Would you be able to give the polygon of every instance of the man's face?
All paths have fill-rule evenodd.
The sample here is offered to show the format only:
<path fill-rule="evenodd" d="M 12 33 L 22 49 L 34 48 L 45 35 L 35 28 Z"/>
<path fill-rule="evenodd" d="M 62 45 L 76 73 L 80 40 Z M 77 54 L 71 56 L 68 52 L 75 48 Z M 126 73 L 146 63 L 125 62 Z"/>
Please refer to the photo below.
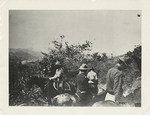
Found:
<path fill-rule="evenodd" d="M 119 64 L 121 65 L 121 69 L 123 70 L 127 69 L 127 66 L 123 63 Z"/>
<path fill-rule="evenodd" d="M 85 70 L 85 75 L 89 74 L 88 73 L 88 70 Z"/>

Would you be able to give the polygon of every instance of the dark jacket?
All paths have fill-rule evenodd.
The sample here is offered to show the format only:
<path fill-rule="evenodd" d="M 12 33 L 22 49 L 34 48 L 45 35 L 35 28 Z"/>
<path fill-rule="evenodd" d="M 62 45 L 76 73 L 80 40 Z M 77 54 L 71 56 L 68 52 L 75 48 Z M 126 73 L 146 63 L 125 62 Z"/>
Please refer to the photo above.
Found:
<path fill-rule="evenodd" d="M 91 94 L 89 90 L 88 78 L 85 78 L 87 77 L 83 74 L 85 73 L 79 73 L 76 78 L 76 85 L 77 91 L 76 89 L 76 94 L 79 98 L 78 102 L 79 100 L 79 106 L 87 106 L 90 101 L 91 97 Z"/>
<path fill-rule="evenodd" d="M 115 100 L 117 101 L 121 101 L 121 98 L 123 91 L 122 87 L 123 83 L 123 75 L 121 71 L 119 70 L 117 66 L 116 66 L 112 68 L 108 71 L 106 78 L 106 81 L 107 85 L 106 90 L 107 92 L 113 95 L 115 95 Z"/>
<path fill-rule="evenodd" d="M 85 78 L 87 77 L 83 74 L 85 73 L 79 73 L 76 78 L 76 84 L 77 90 L 82 91 L 89 92 L 88 78 Z"/>

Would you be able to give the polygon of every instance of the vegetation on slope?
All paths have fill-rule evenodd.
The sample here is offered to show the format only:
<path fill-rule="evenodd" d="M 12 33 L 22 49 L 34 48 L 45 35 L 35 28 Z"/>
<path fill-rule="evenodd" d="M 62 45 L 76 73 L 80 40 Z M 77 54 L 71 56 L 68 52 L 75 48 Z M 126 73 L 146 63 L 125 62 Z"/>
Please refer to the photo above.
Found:
<path fill-rule="evenodd" d="M 34 59 L 37 57 L 31 56 L 32 53 L 28 55 L 23 55 L 26 53 L 18 52 L 23 56 L 17 55 L 16 56 L 16 52 L 14 52 L 10 51 L 9 60 L 9 104 L 14 106 L 15 105 L 19 105 L 23 103 L 27 103 L 24 105 L 43 105 L 45 104 L 47 99 L 42 95 L 42 92 L 37 86 L 33 87 L 29 92 L 26 88 L 26 84 L 30 76 L 38 75 L 41 76 L 50 76 L 51 74 L 51 70 L 56 60 L 59 60 L 63 65 L 65 73 L 64 80 L 66 80 L 74 85 L 75 83 L 75 78 L 78 73 L 78 69 L 81 64 L 83 63 L 87 63 L 90 67 L 94 67 L 94 68 L 98 75 L 99 83 L 99 87 L 103 86 L 105 84 L 107 71 L 116 64 L 118 57 L 114 57 L 108 58 L 106 53 L 104 52 L 101 56 L 98 52 L 91 54 L 90 53 L 91 49 L 92 51 L 92 43 L 89 41 L 85 41 L 85 43 L 81 44 L 69 44 L 68 42 L 64 42 L 64 40 L 65 36 L 63 35 L 61 36 L 60 37 L 61 41 L 53 41 L 54 47 L 53 49 L 49 49 L 49 53 L 48 54 L 43 52 L 40 52 L 43 54 L 43 58 L 41 61 L 37 60 L 37 61 L 25 64 L 22 64 L 23 59 L 28 60 Z M 133 82 L 136 78 L 141 76 L 140 62 L 138 61 L 133 60 L 132 65 L 131 63 L 130 68 L 125 71 L 124 72 L 124 76 L 125 74 L 123 89 L 126 90 L 132 86 Z M 141 45 L 135 47 L 133 51 L 131 51 L 127 52 L 127 56 L 128 55 L 134 59 L 137 57 L 137 59 L 141 59 Z M 42 70 L 44 69 L 45 71 Z"/>

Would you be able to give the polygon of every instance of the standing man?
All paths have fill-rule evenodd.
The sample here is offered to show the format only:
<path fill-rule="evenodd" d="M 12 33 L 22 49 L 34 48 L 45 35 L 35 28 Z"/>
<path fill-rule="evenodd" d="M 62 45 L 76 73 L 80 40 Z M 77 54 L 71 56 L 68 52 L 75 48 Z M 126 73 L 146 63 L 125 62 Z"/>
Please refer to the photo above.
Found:
<path fill-rule="evenodd" d="M 123 76 L 122 71 L 126 69 L 131 62 L 131 58 L 130 58 L 127 56 L 122 56 L 124 57 L 120 57 L 117 64 L 112 68 L 108 71 L 106 78 L 106 85 L 107 83 L 106 89 L 107 93 L 105 99 L 106 100 L 110 100 L 116 102 L 118 104 L 120 103 L 118 102 L 123 102 L 122 97 L 121 99 L 123 91 L 122 87 L 123 83 Z"/>
<path fill-rule="evenodd" d="M 96 95 L 98 91 L 98 86 L 97 88 L 98 82 L 97 74 L 98 73 L 94 72 L 94 68 L 92 66 L 92 68 L 88 74 L 87 75 L 88 80 L 89 78 L 88 84 L 89 82 L 90 91 L 94 97 Z"/>
<path fill-rule="evenodd" d="M 78 96 L 79 100 L 79 106 L 87 106 L 88 102 L 90 101 L 91 97 L 89 89 L 88 78 L 87 77 L 87 73 L 90 68 L 87 68 L 89 67 L 85 64 L 82 64 L 79 69 L 79 73 L 76 78 L 76 89 L 77 87 L 76 95 Z"/>

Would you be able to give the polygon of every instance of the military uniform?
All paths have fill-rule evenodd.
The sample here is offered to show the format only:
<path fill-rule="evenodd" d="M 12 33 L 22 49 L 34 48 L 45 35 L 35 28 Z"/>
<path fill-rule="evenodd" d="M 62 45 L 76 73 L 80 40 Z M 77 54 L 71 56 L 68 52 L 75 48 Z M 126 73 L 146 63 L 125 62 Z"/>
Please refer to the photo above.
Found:
<path fill-rule="evenodd" d="M 106 95 L 106 99 L 108 95 L 109 96 L 113 98 L 113 94 L 114 95 L 114 99 L 111 100 L 114 101 L 122 101 L 121 97 L 123 92 L 122 86 L 123 84 L 123 77 L 122 73 L 118 68 L 116 65 L 115 67 L 111 68 L 108 72 L 106 78 L 106 84 L 107 82 L 106 90 L 108 94 Z M 108 100 L 107 98 L 106 100 Z"/>
<path fill-rule="evenodd" d="M 79 73 L 76 78 L 76 83 L 77 89 L 76 93 L 79 98 L 79 105 L 82 106 L 86 106 L 89 101 L 89 100 L 91 97 L 89 90 L 88 78 L 85 78 L 87 77 L 83 74 L 85 73 Z"/>

